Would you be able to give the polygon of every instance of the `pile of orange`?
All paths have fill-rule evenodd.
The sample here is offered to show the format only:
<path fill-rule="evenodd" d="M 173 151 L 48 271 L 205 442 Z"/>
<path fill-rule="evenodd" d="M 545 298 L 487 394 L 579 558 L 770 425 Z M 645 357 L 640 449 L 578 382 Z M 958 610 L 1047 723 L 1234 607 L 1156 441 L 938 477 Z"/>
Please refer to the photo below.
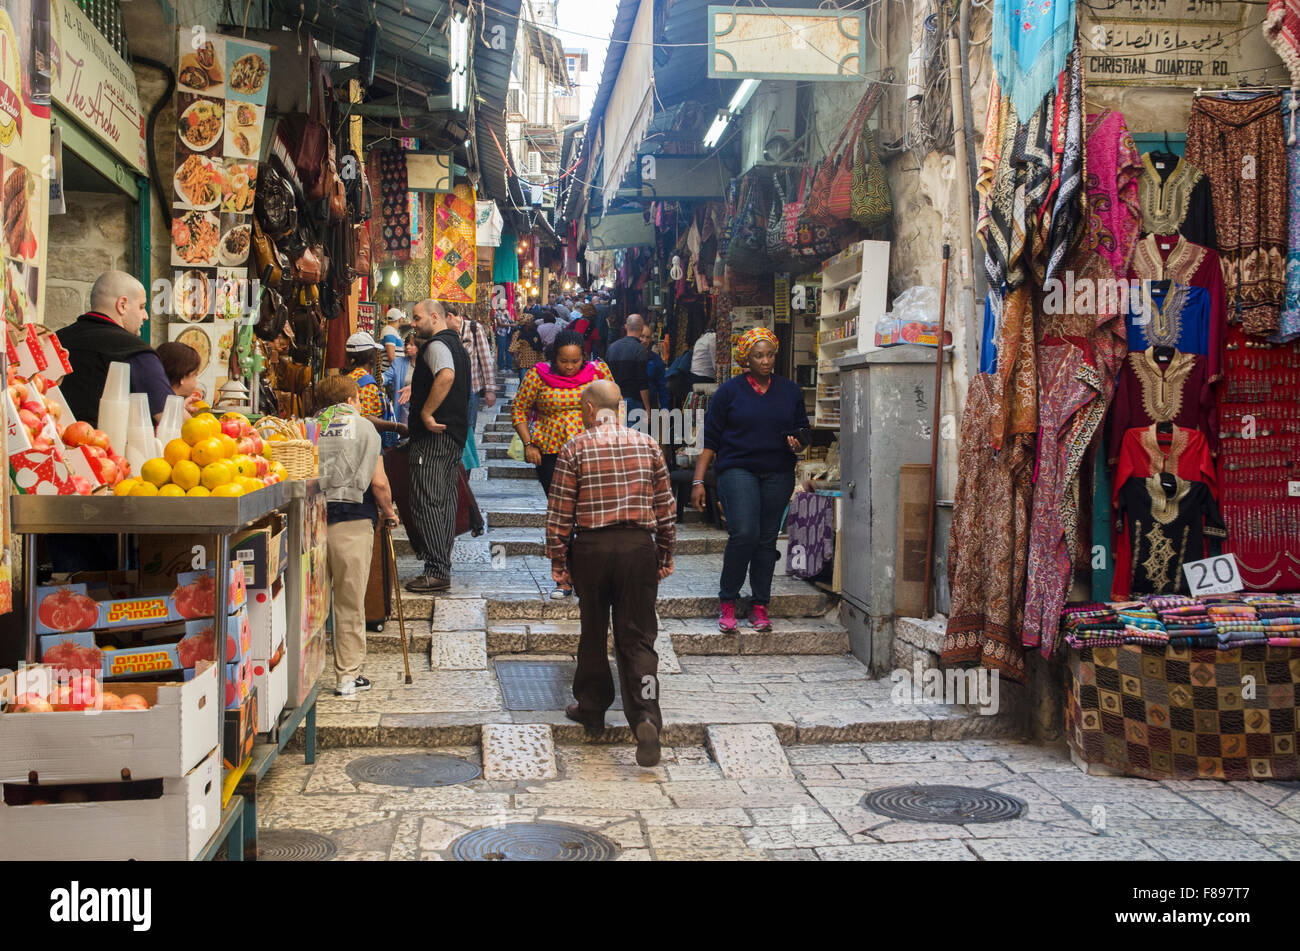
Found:
<path fill-rule="evenodd" d="M 187 420 L 182 428 L 181 437 L 168 442 L 161 457 L 150 459 L 142 465 L 139 476 L 121 481 L 114 489 L 115 496 L 176 497 L 236 497 L 256 491 L 287 478 L 287 472 L 282 464 L 269 459 L 269 448 L 260 456 L 240 452 L 237 440 L 222 431 L 222 421 L 210 413 L 202 413 Z M 238 414 L 227 414 L 222 418 L 236 417 L 244 423 L 248 421 Z"/>

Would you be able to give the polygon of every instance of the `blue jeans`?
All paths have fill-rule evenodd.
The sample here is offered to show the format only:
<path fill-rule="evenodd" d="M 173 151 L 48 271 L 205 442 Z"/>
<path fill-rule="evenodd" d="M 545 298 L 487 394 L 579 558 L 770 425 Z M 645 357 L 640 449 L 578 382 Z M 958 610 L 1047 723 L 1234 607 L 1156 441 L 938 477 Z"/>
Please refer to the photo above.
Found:
<path fill-rule="evenodd" d="M 471 393 L 469 398 L 468 413 L 468 427 L 471 434 L 475 431 L 477 419 L 481 406 L 483 398 L 480 394 L 475 393 Z"/>
<path fill-rule="evenodd" d="M 770 600 L 773 574 L 778 557 L 777 542 L 783 516 L 794 489 L 794 472 L 755 473 L 741 468 L 730 468 L 717 475 L 717 491 L 727 519 L 728 539 L 724 554 L 719 593 L 720 601 L 734 601 L 739 597 L 740 589 L 748 573 L 753 604 L 767 605 Z"/>
<path fill-rule="evenodd" d="M 503 334 L 499 333 L 496 335 L 497 347 L 497 368 L 503 372 L 511 370 L 511 356 L 508 350 L 510 342 L 510 333 Z"/>

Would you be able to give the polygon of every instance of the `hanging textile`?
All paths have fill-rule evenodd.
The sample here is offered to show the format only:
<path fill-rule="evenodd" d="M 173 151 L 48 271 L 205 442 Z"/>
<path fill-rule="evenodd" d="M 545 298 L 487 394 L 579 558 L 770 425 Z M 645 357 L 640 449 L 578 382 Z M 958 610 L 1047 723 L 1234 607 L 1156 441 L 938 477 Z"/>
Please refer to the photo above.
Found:
<path fill-rule="evenodd" d="M 1103 113 L 1087 115 L 1087 144 L 1088 220 L 1087 241 L 1090 249 L 1105 258 L 1116 275 L 1124 275 L 1127 271 L 1141 222 L 1137 181 L 1140 168 L 1140 158 L 1122 114 L 1113 109 Z"/>
<path fill-rule="evenodd" d="M 433 199 L 432 230 L 431 297 L 440 301 L 462 304 L 473 304 L 475 299 L 476 255 L 476 219 L 474 192 L 467 184 L 457 184 L 451 194 L 437 193 Z"/>
<path fill-rule="evenodd" d="M 1046 0 L 1024 3 L 1019 0 L 995 0 L 992 29 L 992 59 L 1002 91 L 1010 96 L 1019 114 L 1030 115 L 1054 88 L 1073 47 L 1075 30 L 1075 5 L 1073 0 Z"/>
<path fill-rule="evenodd" d="M 1193 243 L 1176 233 L 1165 235 L 1149 234 L 1137 243 L 1132 257 L 1129 277 L 1139 281 L 1171 281 L 1205 290 L 1207 295 L 1209 334 L 1205 351 L 1210 382 L 1216 382 L 1221 374 L 1221 357 L 1226 326 L 1222 265 L 1216 251 Z"/>
<path fill-rule="evenodd" d="M 1142 212 L 1142 231 L 1162 235 L 1180 233 L 1191 242 L 1208 248 L 1217 249 L 1217 242 L 1210 181 L 1201 170 L 1185 159 L 1171 152 L 1153 151 L 1142 155 L 1142 172 L 1139 178 L 1139 203 Z"/>
<path fill-rule="evenodd" d="M 1241 325 L 1248 334 L 1266 335 L 1278 332 L 1285 287 L 1287 217 L 1277 212 L 1287 206 L 1287 162 L 1282 128 L 1280 95 L 1268 95 L 1244 101 L 1201 96 L 1194 99 L 1187 131 L 1187 156 L 1211 181 L 1219 251 L 1223 263 L 1228 319 Z"/>
<path fill-rule="evenodd" d="M 1188 593 L 1183 567 L 1186 562 L 1204 559 L 1207 554 L 1206 541 L 1210 538 L 1223 539 L 1227 533 L 1208 485 L 1175 477 L 1170 480 L 1172 491 L 1163 485 L 1158 474 L 1143 478 L 1128 478 L 1118 494 L 1118 515 L 1120 527 L 1115 555 L 1116 569 L 1112 598 L 1121 599 L 1140 594 Z"/>
<path fill-rule="evenodd" d="M 403 286 L 412 289 L 412 296 L 419 298 L 424 296 L 426 288 L 430 285 L 432 250 L 432 230 L 433 195 L 425 193 L 416 193 L 412 196 L 419 200 L 421 227 L 417 230 L 413 230 L 410 252 L 410 259 L 403 271 Z"/>
<path fill-rule="evenodd" d="M 1061 78 L 1064 97 L 1059 97 L 1054 120 L 1053 146 L 1056 159 L 1054 177 L 1057 183 L 1048 235 L 1048 256 L 1044 282 L 1056 279 L 1083 221 L 1084 211 L 1084 165 L 1082 55 L 1077 48 L 1071 57 L 1067 74 Z"/>
<path fill-rule="evenodd" d="M 495 250 L 493 266 L 494 282 L 503 284 L 512 285 L 519 281 L 519 267 L 517 251 L 518 238 L 512 229 L 502 232 L 500 243 Z"/>
<path fill-rule="evenodd" d="M 1168 422 L 1201 432 L 1207 438 L 1212 454 L 1217 452 L 1217 404 L 1214 387 L 1210 384 L 1205 356 L 1177 351 L 1159 353 L 1154 347 L 1129 353 L 1121 371 L 1107 426 L 1107 444 L 1115 455 L 1109 462 L 1115 462 L 1124 434 L 1130 429 L 1147 427 L 1153 423 Z"/>
<path fill-rule="evenodd" d="M 961 423 L 958 454 L 964 463 L 959 469 L 948 556 L 948 577 L 952 603 L 941 656 L 942 666 L 981 666 L 995 669 L 1018 683 L 1025 681 L 1024 658 L 1020 643 L 1029 535 L 1029 513 L 1032 490 L 1032 436 L 1014 436 L 1002 453 L 992 451 L 988 427 L 992 412 L 993 379 L 981 373 L 971 381 Z"/>
<path fill-rule="evenodd" d="M 1264 34 L 1269 43 L 1287 66 L 1290 72 L 1293 84 L 1300 84 L 1300 0 L 1269 0 L 1268 8 L 1263 25 Z"/>
<path fill-rule="evenodd" d="M 1272 340 L 1276 342 L 1288 342 L 1300 336 L 1300 127 L 1300 117 L 1296 116 L 1300 108 L 1300 99 L 1295 92 L 1288 90 L 1283 93 L 1282 108 L 1287 145 L 1288 183 L 1287 205 L 1288 235 L 1284 298 L 1279 320 L 1279 330 Z"/>
<path fill-rule="evenodd" d="M 475 202 L 476 208 L 476 244 L 481 247 L 499 247 L 502 240 L 502 231 L 504 223 L 501 213 L 494 201 L 490 200 L 480 200 Z"/>
<path fill-rule="evenodd" d="M 380 237 L 385 255 L 398 263 L 408 261 L 410 254 L 410 224 L 407 185 L 406 153 L 398 149 L 384 149 L 372 153 L 371 162 L 377 170 L 380 186 L 380 217 L 382 222 Z"/>

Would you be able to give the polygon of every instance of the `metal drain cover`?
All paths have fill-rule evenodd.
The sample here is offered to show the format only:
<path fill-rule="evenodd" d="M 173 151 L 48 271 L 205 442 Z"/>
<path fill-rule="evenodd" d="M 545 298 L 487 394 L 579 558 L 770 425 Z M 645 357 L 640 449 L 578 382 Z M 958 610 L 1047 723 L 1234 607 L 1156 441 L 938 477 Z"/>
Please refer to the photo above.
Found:
<path fill-rule="evenodd" d="M 337 855 L 337 845 L 330 838 L 309 831 L 293 829 L 268 829 L 258 831 L 257 848 L 257 861 L 329 861 Z"/>
<path fill-rule="evenodd" d="M 862 803 L 865 808 L 882 815 L 909 821 L 958 824 L 999 822 L 1021 818 L 1028 807 L 1024 801 L 1012 796 L 978 788 L 944 785 L 908 785 L 877 790 L 863 797 Z"/>
<path fill-rule="evenodd" d="M 616 846 L 603 836 L 582 828 L 553 823 L 515 823 L 497 827 L 489 827 L 473 831 L 452 842 L 451 851 L 453 859 L 463 861 L 608 861 L 613 859 L 617 851 Z"/>
<path fill-rule="evenodd" d="M 572 686 L 577 661 L 522 661 L 496 660 L 494 664 L 502 692 L 505 708 L 512 711 L 562 711 L 572 699 Z M 611 667 L 615 688 L 614 708 L 621 707 L 619 680 L 615 670 Z"/>
<path fill-rule="evenodd" d="M 346 767 L 346 774 L 354 781 L 401 787 L 437 787 L 458 784 L 477 778 L 481 775 L 481 768 L 473 762 L 449 755 L 415 753 L 364 756 L 352 761 Z"/>

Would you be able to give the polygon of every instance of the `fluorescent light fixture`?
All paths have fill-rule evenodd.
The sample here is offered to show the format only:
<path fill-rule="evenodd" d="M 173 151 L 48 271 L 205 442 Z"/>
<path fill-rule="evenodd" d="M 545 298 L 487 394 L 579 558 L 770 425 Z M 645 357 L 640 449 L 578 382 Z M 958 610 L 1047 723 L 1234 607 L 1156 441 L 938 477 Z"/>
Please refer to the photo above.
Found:
<path fill-rule="evenodd" d="M 468 103 L 469 32 L 467 20 L 463 13 L 454 14 L 449 23 L 449 63 L 452 109 L 459 112 L 466 111 Z"/>
<path fill-rule="evenodd" d="M 704 137 L 703 144 L 705 148 L 712 148 L 717 144 L 730 121 L 740 113 L 748 103 L 761 81 L 750 78 L 744 80 L 737 88 L 726 110 L 720 110 L 717 116 Z"/>

